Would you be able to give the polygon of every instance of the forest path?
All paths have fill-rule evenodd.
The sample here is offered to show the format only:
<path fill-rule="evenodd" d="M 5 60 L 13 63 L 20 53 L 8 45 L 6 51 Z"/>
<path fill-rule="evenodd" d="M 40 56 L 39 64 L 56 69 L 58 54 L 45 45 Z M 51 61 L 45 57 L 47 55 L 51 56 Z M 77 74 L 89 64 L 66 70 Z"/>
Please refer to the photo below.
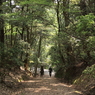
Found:
<path fill-rule="evenodd" d="M 73 85 L 67 85 L 63 83 L 62 83 L 57 79 L 52 76 L 53 77 L 49 77 L 48 75 L 44 75 L 46 76 L 34 78 L 32 80 L 24 81 L 22 84 L 22 89 L 21 87 L 20 91 L 16 91 L 15 94 L 12 95 L 84 95 L 80 92 L 75 90 L 72 86 Z"/>

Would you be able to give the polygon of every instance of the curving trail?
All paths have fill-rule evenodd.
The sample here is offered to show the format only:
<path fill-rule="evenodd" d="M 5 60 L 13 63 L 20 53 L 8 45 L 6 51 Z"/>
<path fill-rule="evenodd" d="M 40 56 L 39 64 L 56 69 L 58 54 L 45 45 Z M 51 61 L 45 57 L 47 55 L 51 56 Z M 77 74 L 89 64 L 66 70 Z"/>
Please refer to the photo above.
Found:
<path fill-rule="evenodd" d="M 80 92 L 75 90 L 72 86 L 73 85 L 67 85 L 58 81 L 57 79 L 52 76 L 52 77 L 47 76 L 49 75 L 45 75 L 42 77 L 33 78 L 32 80 L 24 81 L 22 84 L 22 88 L 18 91 L 17 91 L 13 94 L 11 95 L 84 95 Z"/>

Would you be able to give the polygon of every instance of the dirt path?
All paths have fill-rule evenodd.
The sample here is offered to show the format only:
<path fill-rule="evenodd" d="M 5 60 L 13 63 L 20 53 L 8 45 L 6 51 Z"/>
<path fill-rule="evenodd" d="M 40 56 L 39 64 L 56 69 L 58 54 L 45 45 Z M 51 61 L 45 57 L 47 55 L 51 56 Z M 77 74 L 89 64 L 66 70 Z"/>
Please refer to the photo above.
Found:
<path fill-rule="evenodd" d="M 48 76 L 43 76 L 45 77 L 40 78 L 42 77 L 35 78 L 31 80 L 25 81 L 22 83 L 22 87 L 24 88 L 22 88 L 18 91 L 17 91 L 13 94 L 11 95 L 84 95 L 80 92 L 75 90 L 71 85 L 67 85 L 58 81 L 56 78 L 52 77 L 51 78 Z"/>

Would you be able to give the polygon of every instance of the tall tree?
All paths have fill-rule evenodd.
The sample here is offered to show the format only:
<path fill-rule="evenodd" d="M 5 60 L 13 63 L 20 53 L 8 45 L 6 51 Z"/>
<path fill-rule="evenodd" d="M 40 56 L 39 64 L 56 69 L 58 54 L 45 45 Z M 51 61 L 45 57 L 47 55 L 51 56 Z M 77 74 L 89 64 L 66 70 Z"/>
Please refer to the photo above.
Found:
<path fill-rule="evenodd" d="M 87 9 L 86 0 L 80 0 L 80 7 L 81 13 L 82 15 L 86 15 L 87 13 Z"/>
<path fill-rule="evenodd" d="M 0 42 L 4 44 L 4 20 L 2 16 L 3 11 L 2 8 L 3 0 L 0 0 Z"/>
<path fill-rule="evenodd" d="M 65 25 L 66 28 L 69 24 L 69 6 L 70 0 L 63 0 L 63 13 Z"/>

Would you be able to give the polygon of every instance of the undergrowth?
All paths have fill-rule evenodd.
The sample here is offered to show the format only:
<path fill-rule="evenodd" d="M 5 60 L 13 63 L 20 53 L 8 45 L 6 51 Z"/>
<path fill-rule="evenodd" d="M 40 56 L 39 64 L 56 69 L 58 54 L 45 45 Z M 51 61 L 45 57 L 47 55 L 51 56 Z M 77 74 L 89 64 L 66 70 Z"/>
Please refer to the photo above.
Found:
<path fill-rule="evenodd" d="M 79 78 L 75 80 L 73 84 L 76 85 L 76 88 L 80 89 L 80 90 L 89 92 L 89 90 L 93 87 L 95 87 L 95 64 L 91 66 L 86 68 L 82 73 L 82 74 Z"/>

